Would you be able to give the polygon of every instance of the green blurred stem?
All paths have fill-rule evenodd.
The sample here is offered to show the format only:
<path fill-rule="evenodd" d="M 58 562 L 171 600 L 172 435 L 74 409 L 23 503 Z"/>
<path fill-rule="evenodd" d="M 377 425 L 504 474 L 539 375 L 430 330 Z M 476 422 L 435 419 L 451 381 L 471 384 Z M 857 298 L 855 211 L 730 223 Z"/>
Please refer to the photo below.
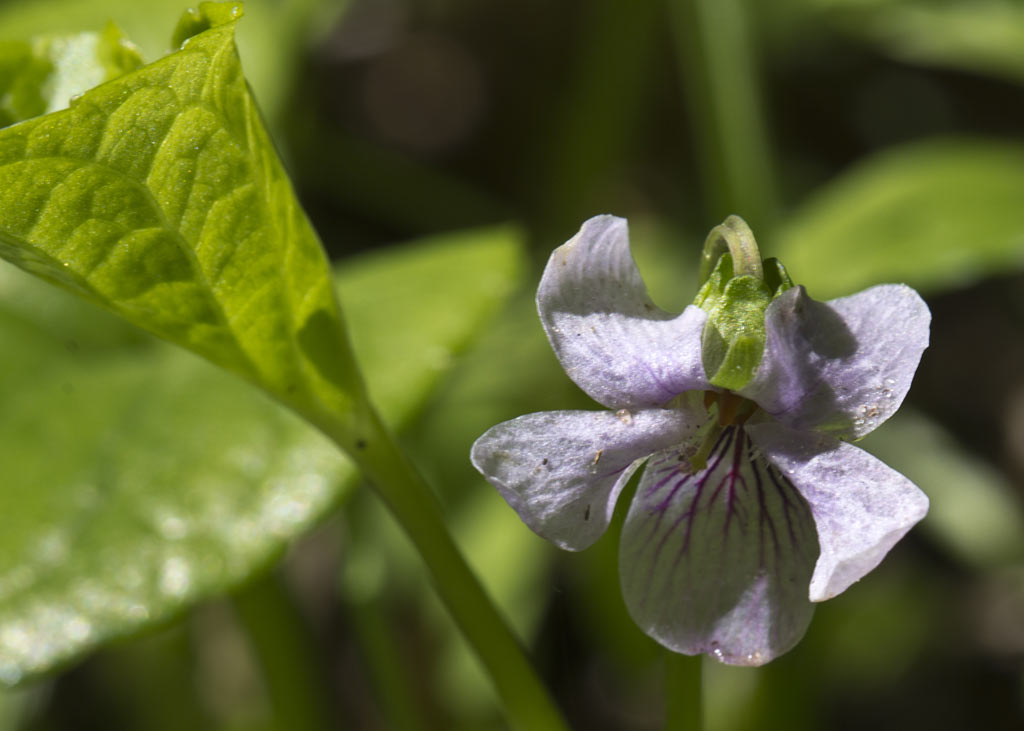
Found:
<path fill-rule="evenodd" d="M 711 221 L 721 220 L 728 214 L 740 214 L 759 232 L 770 231 L 775 222 L 777 205 L 773 166 L 761 101 L 755 57 L 745 11 L 745 0 L 669 0 L 678 61 L 693 126 L 695 148 L 700 159 Z"/>
<path fill-rule="evenodd" d="M 702 656 L 689 656 L 666 651 L 665 678 L 665 731 L 700 731 L 703 727 Z"/>
<path fill-rule="evenodd" d="M 322 682 L 322 674 L 316 671 L 320 663 L 315 653 L 312 638 L 303 631 L 305 623 L 279 578 L 274 574 L 268 574 L 254 580 L 233 595 L 233 606 L 258 659 L 274 717 L 274 728 L 292 731 L 319 731 L 341 728 L 331 712 L 327 691 Z"/>
<path fill-rule="evenodd" d="M 487 595 L 464 559 L 445 525 L 440 505 L 430 487 L 409 461 L 375 411 L 367 406 L 354 435 L 347 429 L 323 428 L 358 464 L 364 476 L 383 499 L 426 563 L 439 596 L 488 673 L 503 703 L 511 727 L 525 731 L 552 731 L 568 729 L 564 719 L 537 675 L 520 643 Z"/>
<path fill-rule="evenodd" d="M 370 674 L 373 687 L 378 696 L 379 706 L 389 728 L 411 731 L 426 731 L 426 723 L 421 719 L 409 667 L 403 664 L 401 648 L 396 640 L 387 612 L 376 602 L 358 599 L 348 603 L 349 613 Z"/>
<path fill-rule="evenodd" d="M 539 211 L 538 233 L 546 248 L 550 250 L 550 239 L 563 239 L 578 226 L 579 221 L 606 207 L 609 181 L 620 179 L 624 160 L 632 147 L 643 137 L 636 132 L 646 97 L 654 87 L 648 81 L 663 19 L 662 0 L 590 0 L 579 9 L 572 37 L 566 40 L 563 92 L 547 121 L 548 135 L 543 138 L 536 169 L 545 171 L 533 188 Z"/>

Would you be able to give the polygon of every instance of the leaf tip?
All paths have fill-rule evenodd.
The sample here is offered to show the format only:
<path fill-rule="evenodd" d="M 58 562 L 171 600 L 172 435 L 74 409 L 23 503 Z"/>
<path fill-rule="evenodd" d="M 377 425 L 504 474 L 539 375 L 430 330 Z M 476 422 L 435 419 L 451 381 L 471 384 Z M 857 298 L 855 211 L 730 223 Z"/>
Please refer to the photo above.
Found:
<path fill-rule="evenodd" d="M 176 27 L 172 36 L 172 48 L 179 49 L 191 38 L 205 31 L 235 22 L 243 15 L 243 2 L 202 2 L 196 7 L 187 9 L 183 14 Z"/>

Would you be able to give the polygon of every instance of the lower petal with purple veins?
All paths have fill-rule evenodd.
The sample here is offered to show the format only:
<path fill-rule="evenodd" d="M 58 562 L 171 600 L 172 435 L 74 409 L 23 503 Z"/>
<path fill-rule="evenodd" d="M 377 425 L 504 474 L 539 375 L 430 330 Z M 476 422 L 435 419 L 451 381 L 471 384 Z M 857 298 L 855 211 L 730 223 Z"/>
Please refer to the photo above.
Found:
<path fill-rule="evenodd" d="M 707 653 L 728 664 L 760 665 L 789 650 L 804 634 L 814 609 L 808 598 L 808 587 L 819 551 L 813 518 L 806 502 L 778 470 L 762 459 L 742 427 L 736 426 L 723 430 L 703 470 L 692 473 L 689 460 L 696 444 L 661 452 L 650 459 L 625 522 L 620 551 L 620 574 L 625 601 L 632 617 L 645 632 L 670 649 L 687 654 Z"/>

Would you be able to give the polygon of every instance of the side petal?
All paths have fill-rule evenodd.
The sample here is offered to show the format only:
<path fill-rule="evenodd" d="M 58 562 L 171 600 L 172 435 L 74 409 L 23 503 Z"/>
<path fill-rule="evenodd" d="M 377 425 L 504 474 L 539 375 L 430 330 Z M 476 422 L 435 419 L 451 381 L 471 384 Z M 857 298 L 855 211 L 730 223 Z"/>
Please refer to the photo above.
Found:
<path fill-rule="evenodd" d="M 904 285 L 880 285 L 851 296 L 822 303 L 811 299 L 801 287 L 792 288 L 769 305 L 765 320 L 767 336 L 764 356 L 753 381 L 740 392 L 779 420 L 798 429 L 821 431 L 851 440 L 865 435 L 889 418 L 903 401 L 929 338 L 930 312 L 916 291 Z"/>
<path fill-rule="evenodd" d="M 925 494 L 905 477 L 857 447 L 826 435 L 802 433 L 780 424 L 767 422 L 748 426 L 747 430 L 768 459 L 788 478 L 808 502 L 815 521 L 821 551 L 810 585 L 810 601 L 823 601 L 838 595 L 877 566 L 888 552 L 927 512 L 929 503 Z"/>
<path fill-rule="evenodd" d="M 631 414 L 624 410 L 617 412 L 561 411 L 530 414 L 496 425 L 476 440 L 471 451 L 471 462 L 498 490 L 529 527 L 541 536 L 568 550 L 582 550 L 596 541 L 606 530 L 619 494 L 633 473 L 651 453 L 691 437 L 705 417 L 696 411 L 651 409 Z"/>
<path fill-rule="evenodd" d="M 625 602 L 632 617 L 645 632 L 669 649 L 686 654 L 707 653 L 727 664 L 760 665 L 791 649 L 805 633 L 814 609 L 807 597 L 807 588 L 818 553 L 813 520 L 806 502 L 780 472 L 758 456 L 743 428 L 731 427 L 722 432 L 704 471 L 690 472 L 687 453 L 675 450 L 659 453 L 649 461 L 624 525 L 620 550 L 620 576 Z"/>
<path fill-rule="evenodd" d="M 708 388 L 701 357 L 701 335 L 707 313 L 692 305 L 676 317 L 653 305 L 631 255 L 626 220 L 605 214 L 585 221 L 578 234 L 553 252 L 543 274 L 537 297 L 538 312 L 553 349 L 570 378 L 596 401 L 610 408 L 643 408 L 663 405 L 683 391 Z"/>

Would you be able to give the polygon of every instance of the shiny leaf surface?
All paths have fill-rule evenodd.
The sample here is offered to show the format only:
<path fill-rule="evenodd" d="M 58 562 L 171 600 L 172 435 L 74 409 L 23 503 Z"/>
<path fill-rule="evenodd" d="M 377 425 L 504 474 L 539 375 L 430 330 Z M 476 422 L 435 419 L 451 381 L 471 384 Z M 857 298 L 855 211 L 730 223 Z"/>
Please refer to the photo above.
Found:
<path fill-rule="evenodd" d="M 105 641 L 160 621 L 193 602 L 236 585 L 278 555 L 287 542 L 334 505 L 355 476 L 352 466 L 322 435 L 238 379 L 193 356 L 151 338 L 71 296 L 4 265 L 0 272 L 0 397 L 6 405 L 0 425 L 0 461 L 5 465 L 0 493 L 0 680 L 9 684 L 41 672 Z M 391 424 L 399 427 L 413 415 L 464 344 L 482 327 L 519 275 L 519 235 L 506 228 L 445 237 L 347 262 L 337 280 L 371 389 Z"/>

